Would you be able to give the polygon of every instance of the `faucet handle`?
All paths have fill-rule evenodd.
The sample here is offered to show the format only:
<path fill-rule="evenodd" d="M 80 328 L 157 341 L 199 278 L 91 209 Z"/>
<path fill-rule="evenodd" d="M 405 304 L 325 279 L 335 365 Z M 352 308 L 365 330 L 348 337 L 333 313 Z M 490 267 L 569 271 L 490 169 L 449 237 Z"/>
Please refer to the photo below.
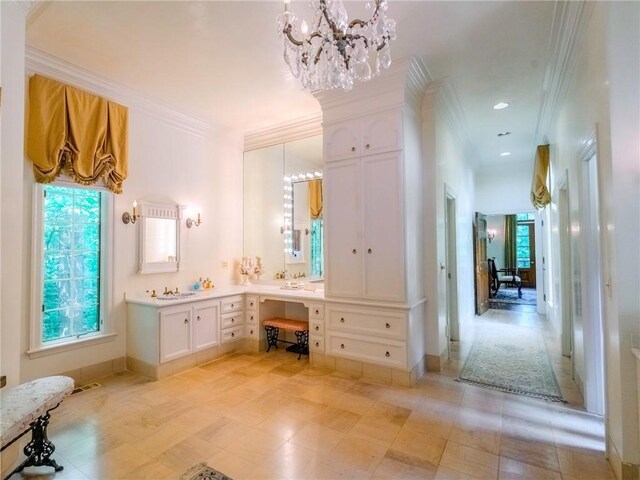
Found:
<path fill-rule="evenodd" d="M 155 290 L 151 290 L 151 291 L 151 295 L 149 295 L 153 298 L 156 298 L 157 296 L 156 292 Z M 148 293 L 150 292 L 149 290 L 148 290 L 145 291 Z"/>
<path fill-rule="evenodd" d="M 175 287 L 175 292 L 173 293 L 178 294 L 179 292 L 179 291 L 178 287 Z"/>

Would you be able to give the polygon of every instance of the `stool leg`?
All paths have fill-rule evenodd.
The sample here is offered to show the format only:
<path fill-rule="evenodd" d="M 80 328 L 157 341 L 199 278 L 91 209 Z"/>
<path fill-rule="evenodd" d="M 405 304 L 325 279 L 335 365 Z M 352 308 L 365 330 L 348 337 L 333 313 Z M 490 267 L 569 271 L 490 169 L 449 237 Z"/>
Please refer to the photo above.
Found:
<path fill-rule="evenodd" d="M 23 452 L 28 458 L 14 470 L 9 476 L 22 471 L 27 467 L 36 466 L 52 466 L 56 472 L 63 470 L 63 466 L 58 465 L 56 461 L 50 458 L 55 450 L 54 444 L 48 440 L 47 433 L 47 427 L 49 423 L 50 415 L 48 411 L 45 415 L 41 416 L 31 424 L 32 439 L 24 448 Z"/>
<path fill-rule="evenodd" d="M 264 326 L 267 334 L 268 346 L 267 352 L 269 352 L 272 346 L 278 349 L 277 342 L 279 334 L 279 328 L 275 327 L 268 326 Z"/>
<path fill-rule="evenodd" d="M 303 331 L 294 331 L 297 338 L 298 350 L 299 356 L 298 361 L 303 353 L 308 354 L 308 330 Z"/>

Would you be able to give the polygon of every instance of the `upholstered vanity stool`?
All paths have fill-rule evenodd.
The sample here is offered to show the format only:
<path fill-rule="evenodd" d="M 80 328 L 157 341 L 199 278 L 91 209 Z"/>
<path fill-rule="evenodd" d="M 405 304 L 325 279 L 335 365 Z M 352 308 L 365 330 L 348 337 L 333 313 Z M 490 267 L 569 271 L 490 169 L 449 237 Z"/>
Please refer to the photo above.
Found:
<path fill-rule="evenodd" d="M 74 380 L 64 376 L 51 376 L 34 380 L 2 391 L 0 395 L 0 416 L 1 452 L 28 432 L 32 433 L 31 441 L 25 446 L 23 451 L 27 458 L 5 478 L 6 479 L 30 466 L 52 466 L 56 471 L 60 471 L 64 468 L 51 458 L 56 446 L 47 439 L 47 429 L 51 410 L 55 409 L 74 389 Z"/>
<path fill-rule="evenodd" d="M 293 343 L 278 338 L 280 329 L 287 331 L 294 331 L 298 342 L 287 348 L 287 350 L 298 354 L 298 361 L 302 354 L 308 355 L 308 336 L 309 326 L 308 322 L 283 318 L 275 318 L 273 319 L 265 320 L 263 324 L 267 334 L 268 347 L 267 352 L 273 347 L 278 348 L 277 342 Z"/>

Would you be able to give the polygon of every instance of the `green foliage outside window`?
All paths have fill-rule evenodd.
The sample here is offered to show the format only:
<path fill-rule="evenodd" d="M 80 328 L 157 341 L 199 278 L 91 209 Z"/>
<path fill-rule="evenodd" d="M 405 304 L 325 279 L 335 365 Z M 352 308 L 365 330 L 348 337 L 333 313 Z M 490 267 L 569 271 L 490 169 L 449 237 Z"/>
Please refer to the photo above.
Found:
<path fill-rule="evenodd" d="M 311 266 L 310 275 L 313 277 L 322 277 L 324 268 L 323 243 L 323 222 L 321 218 L 311 221 Z"/>
<path fill-rule="evenodd" d="M 47 342 L 98 331 L 100 324 L 100 284 L 101 222 L 102 194 L 96 191 L 47 185 L 44 189 L 43 228 L 43 293 L 42 310 L 43 318 L 42 341 Z"/>

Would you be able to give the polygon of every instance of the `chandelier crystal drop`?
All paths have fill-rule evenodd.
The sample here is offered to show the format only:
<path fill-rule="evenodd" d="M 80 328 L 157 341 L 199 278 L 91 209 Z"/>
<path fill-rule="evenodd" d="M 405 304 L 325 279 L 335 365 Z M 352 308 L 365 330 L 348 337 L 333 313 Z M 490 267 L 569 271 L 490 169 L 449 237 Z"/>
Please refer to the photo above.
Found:
<path fill-rule="evenodd" d="M 299 79 L 304 88 L 311 91 L 338 88 L 349 90 L 353 87 L 354 80 L 367 81 L 379 74 L 381 70 L 389 67 L 391 63 L 389 42 L 395 39 L 396 22 L 386 16 L 388 5 L 387 0 L 374 0 L 366 5 L 368 9 L 373 9 L 371 18 L 366 21 L 356 19 L 349 22 L 346 10 L 342 0 L 311 0 L 311 7 L 316 11 L 312 21 L 309 25 L 287 9 L 291 0 L 285 0 L 285 11 L 277 17 L 277 29 L 284 43 L 284 59 L 294 76 Z"/>

